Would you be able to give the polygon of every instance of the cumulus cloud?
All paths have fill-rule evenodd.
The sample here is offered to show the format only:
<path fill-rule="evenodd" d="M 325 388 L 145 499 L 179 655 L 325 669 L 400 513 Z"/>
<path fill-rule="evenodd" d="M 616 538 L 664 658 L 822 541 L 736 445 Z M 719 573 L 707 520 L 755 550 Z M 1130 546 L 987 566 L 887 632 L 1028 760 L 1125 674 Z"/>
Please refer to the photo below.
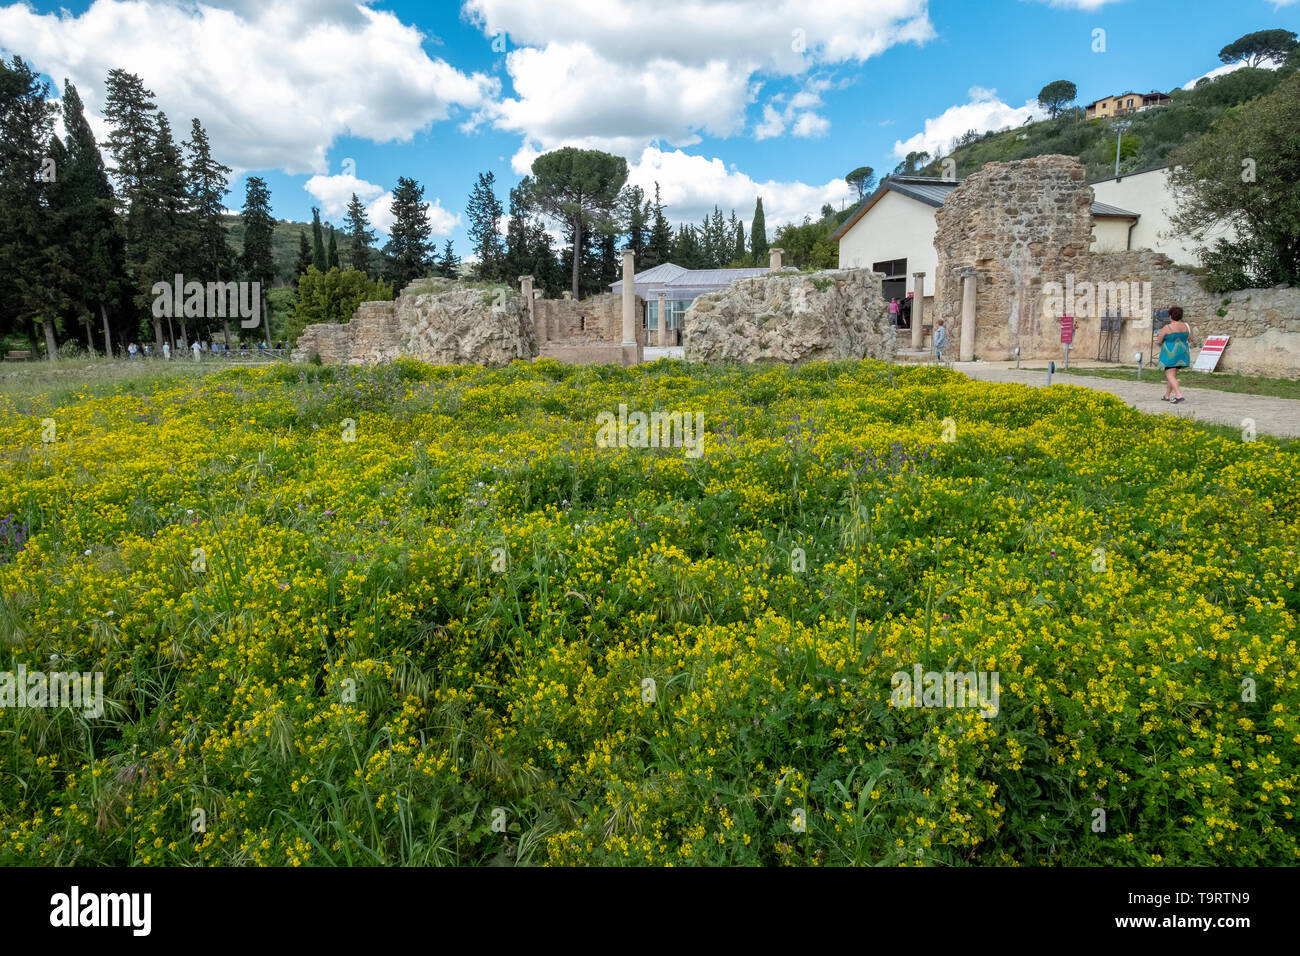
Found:
<path fill-rule="evenodd" d="M 970 130 L 987 131 L 1022 125 L 1029 119 L 1041 119 L 1047 115 L 1034 100 L 1028 100 L 1023 107 L 1012 107 L 1000 100 L 995 90 L 972 87 L 968 92 L 970 102 L 951 107 L 938 116 L 925 121 L 924 130 L 905 140 L 896 141 L 893 150 L 894 157 L 901 158 L 914 151 L 924 151 L 937 156 L 948 152 L 953 141 Z"/>
<path fill-rule="evenodd" d="M 659 0 L 650 16 L 640 0 L 568 0 L 561 4 L 539 4 L 529 0 L 467 0 L 463 12 L 488 36 L 506 38 L 506 68 L 515 92 L 479 115 L 500 128 L 520 132 L 536 151 L 571 145 L 605 149 L 632 158 L 653 141 L 688 147 L 703 135 L 730 136 L 741 132 L 764 79 L 795 77 L 838 64 L 863 61 L 899 43 L 923 43 L 935 37 L 925 0 L 772 0 L 738 9 L 734 0 Z M 829 123 L 809 106 L 792 106 L 807 88 L 791 97 L 767 101 L 755 135 L 823 135 Z"/>
<path fill-rule="evenodd" d="M 766 223 L 769 233 L 782 224 L 801 221 L 808 214 L 815 216 L 824 204 L 829 203 L 837 208 L 856 195 L 842 178 L 819 185 L 795 181 L 757 180 L 718 159 L 688 154 L 680 150 L 667 151 L 648 146 L 629 169 L 629 183 L 640 186 L 652 200 L 655 183 L 659 183 L 666 214 L 673 223 L 697 223 L 717 205 L 727 214 L 733 209 L 748 224 L 759 196 L 763 198 Z"/>
<path fill-rule="evenodd" d="M 762 121 L 755 126 L 753 135 L 757 141 L 782 135 L 788 130 L 794 136 L 807 138 L 823 136 L 830 130 L 830 121 L 815 111 L 823 105 L 821 94 L 832 85 L 826 77 L 819 77 L 808 81 L 794 96 L 774 95 L 764 108 Z"/>
<path fill-rule="evenodd" d="M 358 178 L 351 173 L 338 175 L 314 175 L 304 185 L 304 189 L 319 202 L 323 218 L 328 219 L 342 218 L 354 192 L 365 203 L 373 202 L 385 193 L 383 187 Z"/>
<path fill-rule="evenodd" d="M 216 157 L 239 170 L 278 168 L 290 173 L 326 172 L 326 153 L 336 137 L 347 134 L 380 142 L 408 142 L 414 133 L 462 108 L 475 111 L 500 96 L 499 81 L 482 73 L 465 73 L 425 53 L 421 31 L 398 20 L 393 14 L 345 0 L 293 0 L 269 5 L 258 0 L 210 0 L 201 4 L 171 0 L 95 0 L 82 14 L 40 14 L 20 3 L 0 8 L 0 47 L 22 55 L 61 84 L 65 77 L 75 82 L 90 112 L 103 110 L 103 83 L 110 68 L 121 68 L 139 75 L 179 133 L 188 130 L 190 117 L 197 115 L 211 136 Z M 97 136 L 105 129 L 92 120 Z"/>
<path fill-rule="evenodd" d="M 449 236 L 462 222 L 462 214 L 451 212 L 442 207 L 440 198 L 425 204 L 426 217 L 430 223 L 432 236 L 438 238 Z M 367 205 L 367 215 L 374 229 L 388 235 L 395 221 L 391 206 L 393 197 L 391 191 L 387 191 Z"/>

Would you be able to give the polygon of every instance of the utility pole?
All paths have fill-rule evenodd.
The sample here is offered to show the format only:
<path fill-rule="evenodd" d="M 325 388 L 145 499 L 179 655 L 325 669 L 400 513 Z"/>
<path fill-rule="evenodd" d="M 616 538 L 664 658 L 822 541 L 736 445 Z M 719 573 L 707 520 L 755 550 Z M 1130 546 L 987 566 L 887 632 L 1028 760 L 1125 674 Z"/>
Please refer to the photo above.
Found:
<path fill-rule="evenodd" d="M 1118 132 L 1117 150 L 1115 168 L 1115 176 L 1118 180 L 1119 174 L 1120 159 L 1122 152 L 1122 137 L 1123 133 L 1131 124 L 1127 121 L 1121 121 L 1114 124 Z"/>

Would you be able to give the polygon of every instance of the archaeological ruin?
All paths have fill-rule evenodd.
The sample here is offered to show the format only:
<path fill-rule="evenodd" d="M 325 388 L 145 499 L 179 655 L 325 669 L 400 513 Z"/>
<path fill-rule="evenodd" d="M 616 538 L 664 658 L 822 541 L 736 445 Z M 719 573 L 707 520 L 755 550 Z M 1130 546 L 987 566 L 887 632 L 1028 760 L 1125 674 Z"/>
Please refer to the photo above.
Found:
<path fill-rule="evenodd" d="M 1181 305 L 1197 339 L 1213 333 L 1233 336 L 1219 369 L 1254 374 L 1296 374 L 1300 359 L 1300 289 L 1281 288 L 1218 294 L 1206 292 L 1194 271 L 1174 265 L 1168 257 L 1146 250 L 1091 252 L 1093 190 L 1085 181 L 1083 166 L 1073 157 L 1050 155 L 1014 162 L 989 164 L 959 185 L 937 213 L 935 317 L 944 318 L 960 361 L 1011 359 L 1018 347 L 1021 358 L 1061 358 L 1061 316 L 1074 317 L 1074 356 L 1095 358 L 1101 344 L 1104 318 L 1117 323 L 1116 359 L 1129 364 L 1140 351 L 1148 361 L 1152 356 L 1153 310 Z"/>

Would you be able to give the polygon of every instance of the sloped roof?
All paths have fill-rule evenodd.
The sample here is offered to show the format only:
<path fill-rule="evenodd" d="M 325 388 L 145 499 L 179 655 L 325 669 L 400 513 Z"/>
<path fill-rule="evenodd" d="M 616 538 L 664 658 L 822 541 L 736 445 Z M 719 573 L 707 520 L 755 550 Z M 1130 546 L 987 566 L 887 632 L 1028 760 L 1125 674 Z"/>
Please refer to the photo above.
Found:
<path fill-rule="evenodd" d="M 941 207 L 954 189 L 964 183 L 964 179 L 947 179 L 913 176 L 888 177 L 872 195 L 859 204 L 852 214 L 829 238 L 836 243 L 888 192 L 895 192 L 935 208 Z M 1092 216 L 1102 218 L 1130 218 L 1137 220 L 1140 215 L 1110 205 L 1094 201 L 1092 205 Z"/>
<path fill-rule="evenodd" d="M 664 263 L 635 275 L 636 293 L 647 299 L 656 298 L 661 290 L 672 300 L 693 299 L 704 293 L 718 290 L 737 280 L 767 275 L 771 270 L 767 268 L 737 268 L 694 270 L 686 269 L 671 263 Z M 621 293 L 624 283 L 620 280 L 610 285 L 613 293 Z M 786 267 L 782 270 L 798 271 L 791 267 Z"/>

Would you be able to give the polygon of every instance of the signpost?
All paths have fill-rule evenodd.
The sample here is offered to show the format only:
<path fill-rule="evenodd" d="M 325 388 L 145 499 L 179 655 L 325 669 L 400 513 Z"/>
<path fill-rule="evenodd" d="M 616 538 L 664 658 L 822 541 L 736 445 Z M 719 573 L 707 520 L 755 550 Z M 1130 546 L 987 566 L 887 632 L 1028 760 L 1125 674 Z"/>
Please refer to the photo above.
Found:
<path fill-rule="evenodd" d="M 1193 366 L 1193 370 L 1208 371 L 1215 371 L 1231 336 L 1222 335 L 1218 336 L 1208 336 Z"/>
<path fill-rule="evenodd" d="M 1065 360 L 1064 367 L 1068 371 L 1069 363 L 1069 354 L 1073 342 L 1075 326 L 1075 321 L 1073 316 L 1062 316 L 1061 321 L 1062 325 L 1061 330 L 1061 341 L 1065 348 Z"/>

